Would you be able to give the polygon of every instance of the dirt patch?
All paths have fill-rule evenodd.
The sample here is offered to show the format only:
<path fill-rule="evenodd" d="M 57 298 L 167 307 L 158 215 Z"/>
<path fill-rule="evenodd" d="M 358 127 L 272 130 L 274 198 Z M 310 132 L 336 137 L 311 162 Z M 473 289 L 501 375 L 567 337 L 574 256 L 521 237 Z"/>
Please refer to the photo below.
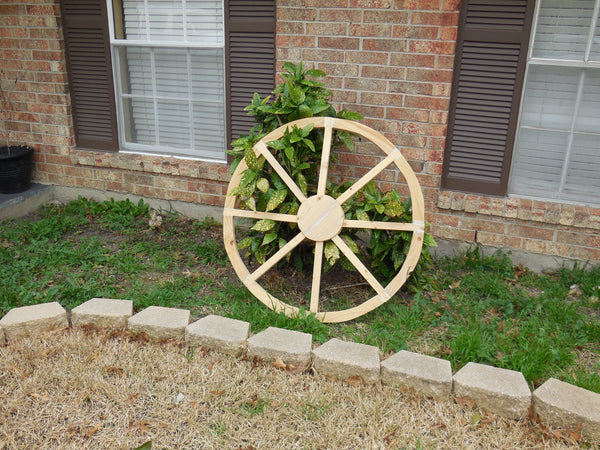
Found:
<path fill-rule="evenodd" d="M 578 448 L 563 441 L 546 439 L 537 426 L 528 420 L 512 421 L 479 411 L 467 402 L 437 401 L 385 386 L 351 386 L 310 372 L 294 374 L 259 363 L 186 348 L 179 343 L 154 344 L 132 339 L 129 334 L 67 329 L 36 339 L 27 339 L 0 348 L 0 448 L 100 448 L 131 449 L 151 440 L 155 448 L 231 448 L 240 449 L 283 448 L 440 448 Z"/>

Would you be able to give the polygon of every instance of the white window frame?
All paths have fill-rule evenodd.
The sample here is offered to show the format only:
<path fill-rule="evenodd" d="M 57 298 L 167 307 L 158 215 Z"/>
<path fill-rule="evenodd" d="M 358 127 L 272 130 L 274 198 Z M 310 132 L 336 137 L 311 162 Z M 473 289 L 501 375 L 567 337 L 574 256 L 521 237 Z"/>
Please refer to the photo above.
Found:
<path fill-rule="evenodd" d="M 187 40 L 187 23 L 185 13 L 187 9 L 183 8 L 183 22 L 185 41 L 181 42 L 150 40 L 149 35 L 147 40 L 117 39 L 115 36 L 113 0 L 106 0 L 108 16 L 113 76 L 115 88 L 115 99 L 116 105 L 120 152 L 124 153 L 143 154 L 161 157 L 171 157 L 212 162 L 226 162 L 227 121 L 226 116 L 226 77 L 224 72 L 222 89 L 223 95 L 222 104 L 223 118 L 223 147 L 209 152 L 197 150 L 193 130 L 191 134 L 191 149 L 183 151 L 179 148 L 171 148 L 157 144 L 153 146 L 129 142 L 125 138 L 126 134 L 123 105 L 123 98 L 132 98 L 132 94 L 124 94 L 120 73 L 122 69 L 118 53 L 120 49 L 128 47 L 146 48 L 150 49 L 161 48 L 184 49 L 188 50 L 188 79 L 191 79 L 190 68 L 190 50 L 217 49 L 222 49 L 222 63 L 225 72 L 225 34 L 219 43 L 205 42 L 198 42 Z M 155 64 L 152 60 L 152 97 L 154 104 L 154 120 L 158 130 L 158 119 L 157 102 L 160 98 L 156 86 Z M 192 102 L 189 97 L 190 118 L 192 118 L 191 131 L 194 127 L 192 110 Z M 221 18 L 221 29 L 225 30 L 224 13 Z M 152 0 L 143 0 L 146 5 Z M 180 0 L 184 6 L 187 0 Z"/>
<path fill-rule="evenodd" d="M 527 195 L 522 192 L 513 192 L 512 185 L 516 157 L 517 147 L 519 140 L 519 133 L 521 129 L 530 129 L 552 131 L 564 131 L 561 130 L 522 125 L 521 121 L 526 97 L 525 92 L 530 69 L 533 66 L 564 67 L 570 67 L 584 69 L 600 69 L 600 61 L 590 61 L 590 55 L 599 19 L 600 9 L 600 0 L 595 0 L 590 28 L 583 60 L 544 58 L 533 56 L 542 0 L 536 0 L 531 37 L 529 43 L 523 88 L 523 93 L 519 110 L 519 119 L 515 139 L 515 144 L 509 183 L 509 193 L 515 196 L 542 200 L 559 201 L 565 201 L 572 203 L 588 204 L 591 202 L 600 204 L 600 195 L 594 196 L 590 195 L 579 201 L 571 195 L 564 194 L 564 192 L 571 153 L 576 120 L 582 97 L 585 77 L 585 71 L 580 73 L 575 103 L 574 111 L 568 132 L 569 133 L 568 144 L 563 162 L 558 191 L 555 196 L 549 198 L 545 196 Z"/>

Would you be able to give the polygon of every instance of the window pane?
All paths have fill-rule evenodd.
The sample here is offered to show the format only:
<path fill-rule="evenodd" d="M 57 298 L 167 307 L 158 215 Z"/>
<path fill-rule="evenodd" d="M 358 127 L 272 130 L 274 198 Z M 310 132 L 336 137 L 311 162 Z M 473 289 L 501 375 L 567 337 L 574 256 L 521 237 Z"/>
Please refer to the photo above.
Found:
<path fill-rule="evenodd" d="M 124 117 L 127 142 L 136 144 L 140 144 L 152 146 L 156 145 L 157 141 L 155 121 L 155 112 L 154 101 L 151 99 L 137 98 L 136 97 L 129 99 L 125 99 L 123 104 L 125 119 Z"/>
<path fill-rule="evenodd" d="M 177 98 L 187 98 L 189 95 L 189 88 L 190 82 L 188 66 L 188 50 L 184 49 L 160 48 L 154 49 L 154 60 L 156 79 L 156 85 L 157 95 L 162 97 Z"/>
<path fill-rule="evenodd" d="M 592 61 L 600 61 L 600 20 L 598 20 L 595 30 L 594 36 L 592 42 L 591 50 L 589 59 Z"/>
<path fill-rule="evenodd" d="M 202 42 L 223 44 L 224 40 L 223 21 L 223 10 L 222 1 L 208 0 L 188 0 L 184 2 L 180 0 L 148 0 L 147 4 L 142 0 L 124 0 L 123 5 L 126 39 L 135 40 L 165 41 L 172 42 Z"/>
<path fill-rule="evenodd" d="M 600 134 L 582 134 L 576 133 L 573 137 L 573 141 L 570 160 L 567 172 L 565 187 L 565 192 L 580 194 L 593 194 L 595 201 L 597 202 L 600 189 L 600 147 L 597 145 L 600 140 Z"/>
<path fill-rule="evenodd" d="M 223 15 L 223 10 L 222 1 L 205 0 L 186 1 L 187 11 L 186 15 L 187 19 L 187 39 L 193 42 L 202 41 L 206 41 L 224 44 Z"/>
<path fill-rule="evenodd" d="M 191 119 L 189 106 L 189 102 L 180 102 L 174 101 L 160 100 L 157 102 L 158 122 L 159 126 L 158 133 L 158 139 L 161 146 L 184 149 L 192 147 L 191 138 Z"/>
<path fill-rule="evenodd" d="M 539 58 L 565 59 L 583 61 L 588 38 L 594 4 L 594 0 L 543 0 L 541 3 L 533 50 L 533 56 Z"/>
<path fill-rule="evenodd" d="M 569 133 L 549 132 L 545 130 L 524 129 L 519 130 L 517 149 L 511 175 L 511 189 L 513 193 L 528 195 L 542 195 L 550 198 L 555 197 L 559 189 L 564 159 L 569 137 Z"/>
<path fill-rule="evenodd" d="M 583 91 L 575 125 L 575 130 L 578 131 L 600 133 L 600 71 L 596 70 L 583 70 L 584 80 Z"/>
<path fill-rule="evenodd" d="M 576 97 L 579 80 L 580 69 L 531 65 L 529 71 L 525 88 L 522 111 L 521 126 L 539 127 L 563 130 L 570 130 L 572 120 L 575 110 Z"/>
<path fill-rule="evenodd" d="M 151 57 L 151 50 L 148 48 L 126 47 L 118 49 L 121 69 L 121 90 L 124 94 L 128 94 L 138 96 L 153 96 L 153 87 Z"/>

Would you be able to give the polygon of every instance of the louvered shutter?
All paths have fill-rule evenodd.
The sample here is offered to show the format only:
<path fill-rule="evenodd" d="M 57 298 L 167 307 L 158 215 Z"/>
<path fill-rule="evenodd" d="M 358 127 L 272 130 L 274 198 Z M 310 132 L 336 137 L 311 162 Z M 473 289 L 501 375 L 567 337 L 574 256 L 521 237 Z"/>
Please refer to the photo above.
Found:
<path fill-rule="evenodd" d="M 229 0 L 226 10 L 226 34 L 228 38 L 226 44 L 226 58 L 228 69 L 227 95 L 229 108 L 228 137 L 229 142 L 243 134 L 247 134 L 255 123 L 253 118 L 243 109 L 251 103 L 254 92 L 258 92 L 262 97 L 270 95 L 274 87 L 275 69 L 275 38 L 276 2 L 272 0 Z"/>
<path fill-rule="evenodd" d="M 113 151 L 118 150 L 117 124 L 115 107 L 110 48 L 107 26 L 106 0 L 62 0 L 61 6 L 69 80 L 75 136 L 77 147 Z"/>
<path fill-rule="evenodd" d="M 510 165 L 526 62 L 527 50 L 534 7 L 534 0 L 465 0 L 462 5 L 455 61 L 453 85 L 442 180 L 442 188 L 492 195 L 506 195 Z"/>

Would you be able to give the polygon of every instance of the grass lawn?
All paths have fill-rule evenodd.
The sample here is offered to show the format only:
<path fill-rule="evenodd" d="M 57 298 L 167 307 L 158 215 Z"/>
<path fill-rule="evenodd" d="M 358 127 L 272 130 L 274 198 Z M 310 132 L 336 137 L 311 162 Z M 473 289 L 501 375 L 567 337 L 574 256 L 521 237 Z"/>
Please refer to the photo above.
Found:
<path fill-rule="evenodd" d="M 223 248 L 220 225 L 209 219 L 201 221 L 163 213 L 163 225 L 158 229 L 149 227 L 149 209 L 147 204 L 110 201 L 100 203 L 82 198 L 66 205 L 46 205 L 29 217 L 1 222 L 0 231 L 0 315 L 17 306 L 56 301 L 70 309 L 94 297 L 132 299 L 136 310 L 152 305 L 187 308 L 195 318 L 211 313 L 249 321 L 254 333 L 272 325 L 312 333 L 315 341 L 324 342 L 333 337 L 375 345 L 387 354 L 406 349 L 449 359 L 455 370 L 472 361 L 521 371 L 533 388 L 551 376 L 600 393 L 600 268 L 589 270 L 578 268 L 540 275 L 521 267 L 514 267 L 506 255 L 484 256 L 476 248 L 461 257 L 439 261 L 429 273 L 427 287 L 416 293 L 401 292 L 380 308 L 356 320 L 342 324 L 323 324 L 311 317 L 289 318 L 268 310 L 246 290 L 231 268 Z M 294 298 L 306 303 L 306 295 L 297 293 L 297 283 L 302 283 L 302 274 L 291 275 L 288 269 L 279 269 L 266 279 L 280 298 Z M 337 274 L 329 286 L 339 304 L 350 306 L 362 288 L 355 288 L 356 274 Z"/>

